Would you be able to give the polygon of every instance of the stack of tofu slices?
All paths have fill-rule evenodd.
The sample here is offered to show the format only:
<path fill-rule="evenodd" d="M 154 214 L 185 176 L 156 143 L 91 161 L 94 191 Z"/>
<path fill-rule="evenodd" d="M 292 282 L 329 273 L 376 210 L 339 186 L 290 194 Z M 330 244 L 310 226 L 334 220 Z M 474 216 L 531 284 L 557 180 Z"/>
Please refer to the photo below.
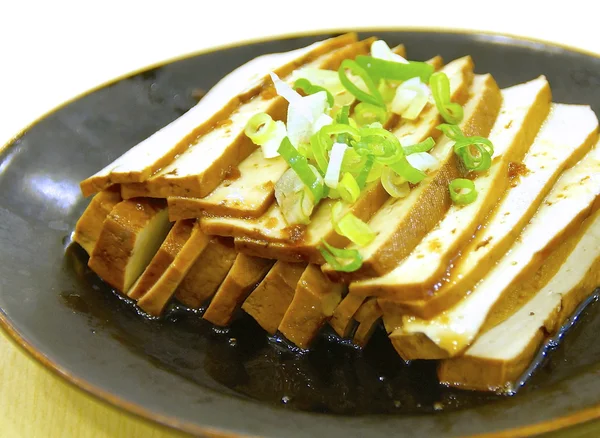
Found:
<path fill-rule="evenodd" d="M 344 207 L 369 225 L 377 237 L 367 245 L 359 248 L 335 232 L 331 219 L 333 200 L 325 198 L 316 207 L 307 226 L 288 226 L 274 198 L 275 184 L 289 166 L 281 156 L 266 160 L 261 151 L 243 132 L 248 121 L 255 113 L 266 112 L 275 120 L 285 120 L 288 103 L 274 92 L 270 71 L 292 84 L 293 73 L 306 68 L 337 70 L 343 60 L 367 54 L 374 39 L 358 41 L 356 34 L 347 34 L 286 53 L 266 55 L 244 64 L 219 82 L 195 107 L 80 184 L 85 196 L 95 195 L 76 226 L 74 239 L 88 252 L 90 269 L 152 316 L 159 316 L 173 298 L 193 309 L 204 309 L 203 318 L 218 326 L 227 326 L 244 310 L 270 334 L 279 333 L 304 350 L 327 323 L 342 337 L 364 347 L 381 320 L 398 354 L 404 359 L 437 359 L 439 381 L 455 387 L 496 391 L 506 389 L 522 374 L 547 336 L 554 334 L 576 306 L 600 284 L 600 149 L 597 118 L 588 106 L 552 103 L 550 86 L 544 77 L 500 90 L 491 74 L 475 75 L 470 56 L 444 63 L 439 56 L 427 61 L 448 76 L 452 101 L 463 104 L 464 114 L 460 127 L 465 135 L 488 137 L 495 147 L 490 170 L 473 175 L 464 171 L 453 152 L 453 141 L 435 128 L 443 121 L 435 105 L 429 103 L 416 120 L 393 119 L 387 126 L 404 144 L 416 144 L 431 136 L 436 143 L 431 153 L 441 164 L 403 198 L 391 198 L 379 182 L 367 186 L 354 204 Z M 322 239 L 335 246 L 358 249 L 364 263 L 355 272 L 339 272 L 324 262 L 318 247 Z M 468 205 L 452 204 L 447 183 L 458 177 L 471 177 L 479 195 Z M 404 56 L 403 46 L 392 49 Z"/>

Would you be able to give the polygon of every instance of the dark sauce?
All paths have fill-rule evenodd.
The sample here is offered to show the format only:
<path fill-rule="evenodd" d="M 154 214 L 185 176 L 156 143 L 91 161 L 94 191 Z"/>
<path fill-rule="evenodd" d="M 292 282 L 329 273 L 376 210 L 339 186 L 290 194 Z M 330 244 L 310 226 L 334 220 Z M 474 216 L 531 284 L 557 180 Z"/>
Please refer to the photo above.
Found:
<path fill-rule="evenodd" d="M 457 410 L 496 402 L 509 396 L 448 388 L 438 383 L 434 361 L 413 361 L 406 364 L 395 352 L 382 327 L 378 328 L 367 346 L 362 351 L 339 339 L 332 331 L 325 329 L 308 352 L 300 352 L 279 336 L 270 337 L 244 312 L 228 329 L 216 328 L 201 318 L 202 311 L 194 311 L 172 302 L 162 318 L 150 318 L 139 311 L 133 303 L 111 289 L 87 267 L 87 255 L 78 245 L 72 244 L 66 250 L 65 269 L 77 280 L 78 290 L 64 291 L 62 297 L 66 305 L 75 312 L 87 315 L 92 330 L 102 330 L 131 351 L 147 359 L 150 364 L 206 387 L 290 409 L 345 415 L 370 414 L 410 414 Z M 547 341 L 518 386 L 519 394 L 552 384 L 571 375 L 582 366 L 600 361 L 600 346 L 595 340 L 595 335 L 600 329 L 600 319 L 592 317 L 599 307 L 598 291 L 583 303 L 555 337 Z M 587 320 L 582 324 L 573 324 L 580 320 Z M 567 342 L 558 342 L 564 338 L 569 338 Z"/>

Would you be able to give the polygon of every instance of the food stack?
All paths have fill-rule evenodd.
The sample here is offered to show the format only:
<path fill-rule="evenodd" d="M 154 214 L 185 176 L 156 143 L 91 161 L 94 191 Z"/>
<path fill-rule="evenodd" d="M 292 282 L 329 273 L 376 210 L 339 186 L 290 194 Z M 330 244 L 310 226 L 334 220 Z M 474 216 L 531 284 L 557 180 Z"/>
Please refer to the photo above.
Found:
<path fill-rule="evenodd" d="M 90 269 L 152 316 L 160 316 L 171 299 L 203 311 L 203 318 L 218 326 L 228 326 L 242 310 L 252 316 L 268 334 L 278 333 L 305 350 L 325 325 L 363 347 L 381 320 L 401 358 L 439 360 L 438 377 L 447 385 L 480 390 L 508 390 L 528 365 L 546 336 L 553 334 L 581 301 L 600 284 L 600 149 L 597 118 L 588 106 L 552 103 L 550 86 L 544 76 L 501 90 L 490 74 L 474 74 L 473 60 L 468 56 L 445 63 L 439 56 L 425 62 L 407 61 L 404 46 L 392 48 L 374 38 L 358 41 L 356 34 L 347 34 L 290 52 L 259 57 L 227 75 L 192 109 L 80 184 L 85 196 L 95 195 L 76 226 L 74 239 L 88 252 Z"/>

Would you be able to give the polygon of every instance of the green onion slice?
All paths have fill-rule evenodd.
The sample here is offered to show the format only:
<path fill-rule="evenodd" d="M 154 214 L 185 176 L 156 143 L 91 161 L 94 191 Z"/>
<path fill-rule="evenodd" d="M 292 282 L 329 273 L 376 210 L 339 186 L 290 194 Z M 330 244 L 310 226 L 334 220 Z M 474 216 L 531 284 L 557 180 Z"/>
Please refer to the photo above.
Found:
<path fill-rule="evenodd" d="M 367 103 L 368 102 L 360 102 L 355 106 L 354 111 L 354 118 L 359 125 L 366 125 L 370 124 L 374 122 L 378 122 L 383 124 L 388 120 L 389 115 L 385 108 Z"/>
<path fill-rule="evenodd" d="M 372 242 L 375 239 L 376 235 L 369 226 L 369 225 L 364 222 L 351 213 L 346 213 L 337 223 L 336 231 L 341 235 L 346 237 L 355 244 L 361 247 L 365 246 Z"/>
<path fill-rule="evenodd" d="M 368 176 L 373 166 L 374 162 L 374 161 L 373 157 L 369 156 L 366 160 L 366 161 L 363 167 L 358 175 L 356 179 L 356 181 L 358 185 L 361 190 L 365 187 L 367 179 Z"/>
<path fill-rule="evenodd" d="M 410 61 L 406 64 L 384 60 L 370 56 L 361 55 L 356 57 L 356 63 L 361 67 L 375 80 L 384 79 L 389 80 L 404 81 L 418 76 L 422 81 L 427 82 L 434 71 L 434 67 L 424 62 L 418 62 Z"/>
<path fill-rule="evenodd" d="M 331 92 L 325 88 L 321 86 L 312 84 L 308 79 L 304 78 L 300 78 L 295 81 L 293 89 L 300 89 L 307 95 L 314 94 L 318 92 L 323 91 L 327 94 L 327 100 L 330 108 L 334 106 L 334 98 Z"/>
<path fill-rule="evenodd" d="M 404 156 L 404 151 L 397 137 L 391 132 L 385 129 L 381 128 L 365 127 L 360 130 L 360 140 L 354 145 L 359 155 L 372 155 L 374 159 L 382 164 L 390 164 L 401 160 Z"/>
<path fill-rule="evenodd" d="M 426 152 L 430 151 L 435 145 L 434 138 L 430 137 L 425 140 L 419 143 L 413 145 L 407 146 L 403 146 L 403 148 L 405 155 L 410 155 L 415 153 Z"/>
<path fill-rule="evenodd" d="M 381 107 L 385 107 L 385 103 L 374 82 L 365 69 L 364 69 L 354 60 L 347 59 L 342 62 L 338 71 L 339 77 L 341 82 L 348 91 L 361 101 L 369 103 Z M 349 70 L 353 74 L 361 78 L 365 84 L 369 92 L 369 93 L 362 90 L 349 79 L 345 70 Z"/>
<path fill-rule="evenodd" d="M 449 79 L 445 73 L 441 72 L 432 73 L 429 83 L 436 106 L 438 111 L 445 121 L 451 124 L 457 124 L 463 119 L 463 109 L 460 104 L 451 102 L 450 87 Z"/>
<path fill-rule="evenodd" d="M 426 174 L 420 170 L 412 166 L 404 156 L 403 159 L 387 166 L 397 174 L 412 184 L 416 184 L 422 181 L 426 176 Z"/>
<path fill-rule="evenodd" d="M 403 198 L 407 196 L 410 192 L 410 187 L 408 182 L 403 178 L 399 176 L 391 169 L 386 167 L 382 170 L 381 181 L 382 185 L 389 195 L 395 198 Z"/>
<path fill-rule="evenodd" d="M 350 172 L 345 172 L 337 187 L 337 191 L 340 197 L 347 203 L 351 204 L 355 202 L 358 198 L 360 194 L 360 188 L 356 180 Z"/>
<path fill-rule="evenodd" d="M 323 127 L 310 138 L 311 149 L 315 160 L 320 171 L 325 174 L 329 164 L 328 153 L 331 149 L 334 143 L 333 137 L 336 137 L 339 143 L 340 136 L 344 136 L 346 140 L 350 138 L 356 139 L 360 139 L 360 132 L 356 129 L 348 125 L 337 123 L 338 124 L 328 125 Z"/>
<path fill-rule="evenodd" d="M 350 172 L 354 174 L 359 174 L 366 163 L 368 157 L 359 155 L 354 148 L 347 149 L 343 159 L 342 164 L 341 170 L 344 172 Z"/>
<path fill-rule="evenodd" d="M 326 262 L 332 266 L 334 270 L 342 272 L 353 272 L 359 269 L 362 265 L 362 257 L 357 249 L 341 249 L 333 247 L 323 240 L 321 240 L 323 247 L 318 248 Z M 347 261 L 346 264 L 342 262 Z"/>
<path fill-rule="evenodd" d="M 452 201 L 456 204 L 463 205 L 469 204 L 475 201 L 477 197 L 477 193 L 474 182 L 468 179 L 460 178 L 452 180 L 449 184 L 449 190 Z"/>
<path fill-rule="evenodd" d="M 282 142 L 278 150 L 279 154 L 285 159 L 288 164 L 296 173 L 304 184 L 310 189 L 313 196 L 315 204 L 319 202 L 324 197 L 325 191 L 325 187 L 322 179 L 317 176 L 318 172 L 313 171 L 307 160 L 291 143 L 288 137 L 285 137 Z"/>
<path fill-rule="evenodd" d="M 457 125 L 440 124 L 437 128 L 443 132 L 446 136 L 455 141 L 454 147 L 454 151 L 462 160 L 466 169 L 474 171 L 484 171 L 490 168 L 494 152 L 494 148 L 492 142 L 486 138 L 478 136 L 466 137 Z"/>
<path fill-rule="evenodd" d="M 252 142 L 259 146 L 263 144 L 272 136 L 276 129 L 276 125 L 271 116 L 263 112 L 254 115 L 246 124 L 245 131 L 246 136 L 250 138 Z"/>

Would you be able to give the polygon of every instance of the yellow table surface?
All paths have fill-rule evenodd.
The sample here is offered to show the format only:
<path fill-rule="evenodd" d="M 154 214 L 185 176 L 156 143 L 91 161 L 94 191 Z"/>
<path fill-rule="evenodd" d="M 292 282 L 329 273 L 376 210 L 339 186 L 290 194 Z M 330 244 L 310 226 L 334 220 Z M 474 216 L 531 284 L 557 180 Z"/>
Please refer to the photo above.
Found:
<path fill-rule="evenodd" d="M 66 100 L 111 79 L 145 66 L 188 53 L 237 42 L 293 33 L 301 33 L 327 29 L 349 29 L 417 27 L 471 29 L 511 34 L 551 41 L 600 53 L 597 16 L 589 9 L 595 2 L 581 0 L 557 1 L 505 0 L 501 2 L 433 0 L 412 2 L 395 0 L 327 2 L 320 0 L 305 0 L 301 2 L 251 1 L 206 2 L 202 1 L 55 1 L 20 0 L 0 2 L 0 146 L 34 120 Z M 120 412 L 79 391 L 39 365 L 2 334 L 0 338 L 0 437 L 18 438 L 43 437 L 179 437 L 183 435 Z M 569 437 L 600 436 L 600 424 L 590 423 L 553 435 Z"/>

